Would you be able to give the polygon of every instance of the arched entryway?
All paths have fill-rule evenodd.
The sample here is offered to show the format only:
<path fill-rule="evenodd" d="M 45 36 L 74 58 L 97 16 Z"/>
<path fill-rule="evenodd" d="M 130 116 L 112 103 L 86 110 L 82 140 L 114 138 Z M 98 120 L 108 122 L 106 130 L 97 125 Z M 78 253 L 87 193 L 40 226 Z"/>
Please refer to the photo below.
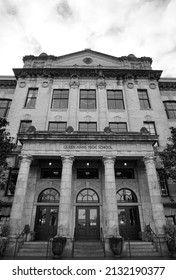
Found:
<path fill-rule="evenodd" d="M 58 191 L 52 188 L 47 188 L 40 193 L 38 197 L 38 203 L 36 215 L 35 226 L 35 239 L 38 240 L 46 240 L 50 237 L 55 236 L 57 233 L 58 213 L 58 204 L 60 199 L 60 195 Z"/>
<path fill-rule="evenodd" d="M 76 224 L 75 228 L 76 232 L 76 239 L 79 240 L 98 240 L 100 237 L 100 218 L 99 207 L 97 204 L 99 203 L 99 199 L 98 195 L 93 189 L 87 188 L 82 190 L 78 193 L 76 200 L 77 205 L 76 208 Z"/>
<path fill-rule="evenodd" d="M 119 221 L 119 230 L 120 234 L 124 239 L 137 240 L 139 239 L 140 225 L 139 214 L 137 202 L 137 197 L 133 191 L 129 189 L 125 188 L 121 189 L 117 192 L 118 213 Z"/>

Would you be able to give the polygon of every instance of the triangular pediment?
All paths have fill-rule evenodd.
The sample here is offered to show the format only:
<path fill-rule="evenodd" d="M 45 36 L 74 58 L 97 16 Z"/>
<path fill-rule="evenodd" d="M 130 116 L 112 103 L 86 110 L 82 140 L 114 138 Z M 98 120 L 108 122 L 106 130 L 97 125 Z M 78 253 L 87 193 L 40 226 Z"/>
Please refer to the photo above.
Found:
<path fill-rule="evenodd" d="M 85 49 L 85 50 L 69 54 L 63 56 L 59 56 L 58 59 L 55 60 L 55 66 L 58 67 L 62 65 L 63 66 L 69 66 L 88 67 L 97 67 L 99 66 L 108 67 L 110 66 L 119 67 L 122 65 L 121 64 L 120 60 L 116 57 L 115 57 L 105 54 L 93 51 L 90 49 Z"/>

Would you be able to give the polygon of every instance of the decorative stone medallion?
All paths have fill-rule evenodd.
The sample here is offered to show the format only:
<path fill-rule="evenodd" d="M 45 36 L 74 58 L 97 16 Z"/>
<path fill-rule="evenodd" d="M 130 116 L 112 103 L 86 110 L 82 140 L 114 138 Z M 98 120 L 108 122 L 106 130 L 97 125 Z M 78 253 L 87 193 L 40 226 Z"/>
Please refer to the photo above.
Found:
<path fill-rule="evenodd" d="M 155 89 L 156 88 L 156 84 L 154 83 L 150 83 L 149 87 L 152 89 Z"/>
<path fill-rule="evenodd" d="M 19 87 L 22 88 L 24 88 L 26 86 L 26 82 L 24 81 L 20 81 L 19 83 Z"/>
<path fill-rule="evenodd" d="M 45 88 L 49 86 L 49 82 L 47 81 L 43 81 L 42 86 L 43 87 Z"/>
<path fill-rule="evenodd" d="M 133 89 L 134 88 L 134 84 L 132 82 L 128 82 L 130 83 L 127 83 L 127 87 L 130 89 Z"/>
<path fill-rule="evenodd" d="M 83 61 L 85 64 L 89 64 L 92 63 L 92 59 L 89 57 L 87 57 L 83 59 Z"/>

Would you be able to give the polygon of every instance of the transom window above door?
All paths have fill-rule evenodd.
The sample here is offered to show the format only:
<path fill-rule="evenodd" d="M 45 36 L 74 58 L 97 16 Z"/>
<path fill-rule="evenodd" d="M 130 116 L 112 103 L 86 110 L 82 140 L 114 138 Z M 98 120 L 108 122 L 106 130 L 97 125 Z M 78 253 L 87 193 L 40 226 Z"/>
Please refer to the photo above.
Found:
<path fill-rule="evenodd" d="M 82 109 L 96 109 L 96 90 L 80 90 L 80 104 L 79 108 Z"/>
<path fill-rule="evenodd" d="M 117 202 L 126 203 L 133 202 L 137 202 L 137 198 L 135 194 L 132 190 L 124 188 L 122 189 L 120 189 L 117 193 Z"/>
<path fill-rule="evenodd" d="M 48 188 L 44 190 L 39 194 L 38 201 L 39 202 L 48 202 L 52 203 L 55 202 L 59 202 L 60 198 L 60 193 L 56 190 L 52 188 Z"/>
<path fill-rule="evenodd" d="M 81 203 L 97 203 L 99 202 L 99 198 L 97 193 L 93 190 L 89 188 L 85 189 L 84 189 L 79 192 L 76 199 L 76 202 Z"/>

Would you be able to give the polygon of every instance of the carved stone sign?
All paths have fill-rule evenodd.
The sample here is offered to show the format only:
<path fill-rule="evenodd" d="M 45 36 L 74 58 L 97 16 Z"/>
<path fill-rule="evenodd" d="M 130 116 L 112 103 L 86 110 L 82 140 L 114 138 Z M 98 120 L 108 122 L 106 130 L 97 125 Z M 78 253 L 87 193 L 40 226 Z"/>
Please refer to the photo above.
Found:
<path fill-rule="evenodd" d="M 112 148 L 113 150 L 112 145 L 108 144 L 65 144 L 64 146 L 63 144 L 63 149 L 66 150 L 85 150 L 83 151 L 88 150 L 112 150 Z"/>

